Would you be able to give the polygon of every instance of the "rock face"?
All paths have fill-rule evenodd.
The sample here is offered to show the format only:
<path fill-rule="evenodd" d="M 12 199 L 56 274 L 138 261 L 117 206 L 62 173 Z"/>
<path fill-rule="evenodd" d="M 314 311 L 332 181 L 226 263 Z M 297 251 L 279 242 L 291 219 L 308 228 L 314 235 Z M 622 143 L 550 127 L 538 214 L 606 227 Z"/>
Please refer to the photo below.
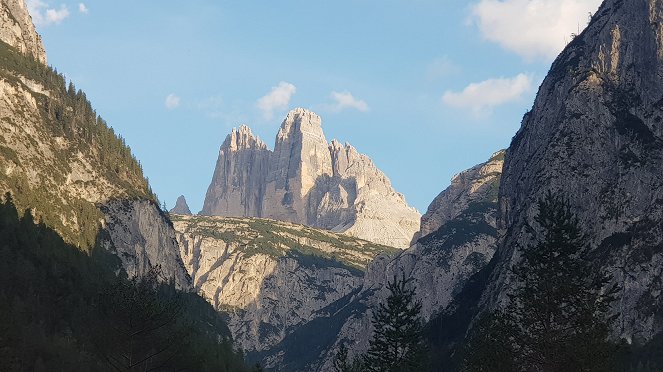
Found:
<path fill-rule="evenodd" d="M 156 205 L 140 166 L 123 143 L 94 112 L 83 93 L 67 90 L 64 77 L 43 64 L 45 55 L 22 1 L 3 1 L 0 5 L 0 27 L 4 39 L 0 44 L 0 173 L 0 193 L 11 192 L 18 208 L 22 210 L 30 209 L 37 219 L 57 231 L 64 240 L 85 250 L 91 249 L 99 241 L 107 248 L 118 253 L 129 274 L 141 274 L 149 265 L 160 265 L 165 278 L 174 278 L 179 288 L 190 289 L 190 281 L 180 258 L 172 227 Z M 11 41 L 6 30 L 13 30 L 11 35 L 23 35 Z M 28 52 L 39 60 L 34 59 L 18 51 Z M 12 49 L 5 40 L 15 44 Z"/>
<path fill-rule="evenodd" d="M 257 217 L 261 215 L 266 175 L 268 171 L 270 152 L 267 147 L 259 138 L 255 137 L 247 126 L 242 125 L 239 130 L 234 129 L 222 144 L 212 180 L 208 189 L 201 214 L 208 215 Z"/>
<path fill-rule="evenodd" d="M 36 32 L 24 0 L 3 0 L 0 4 L 0 40 L 8 44 L 17 49 L 22 53 L 31 56 L 43 64 L 46 64 L 46 55 L 40 35 Z"/>
<path fill-rule="evenodd" d="M 175 232 L 166 217 L 160 211 L 154 202 L 145 200 L 117 200 L 106 203 L 101 209 L 106 218 L 106 230 L 110 236 L 108 249 L 116 254 L 121 260 L 124 268 L 130 276 L 141 276 L 149 271 L 153 267 L 158 265 L 165 280 L 173 280 L 177 288 L 191 289 L 191 280 L 179 255 L 179 246 L 175 236 Z"/>
<path fill-rule="evenodd" d="M 514 246 L 527 247 L 530 239 L 526 230 L 536 213 L 536 202 L 548 191 L 559 192 L 566 196 L 577 214 L 583 230 L 591 240 L 591 249 L 598 265 L 613 276 L 621 291 L 614 310 L 619 313 L 615 331 L 618 336 L 637 342 L 649 340 L 663 328 L 661 321 L 663 258 L 663 96 L 663 0 L 606 0 L 595 14 L 586 30 L 572 41 L 555 61 L 548 75 L 541 86 L 532 110 L 525 117 L 507 152 L 500 192 L 500 226 L 506 230 L 506 236 L 497 253 L 497 265 L 484 299 L 491 304 L 504 298 L 509 289 L 508 269 L 520 257 Z"/>
<path fill-rule="evenodd" d="M 495 185 L 499 185 L 504 160 L 505 150 L 500 150 L 494 154 L 489 161 L 466 170 L 454 176 L 451 181 L 451 185 L 434 199 L 421 219 L 421 227 L 419 232 L 415 237 L 415 241 L 437 230 L 443 225 L 463 212 L 473 202 L 493 197 L 498 189 Z"/>
<path fill-rule="evenodd" d="M 370 159 L 348 144 L 342 145 L 337 141 L 327 142 L 322 129 L 320 116 L 303 109 L 295 109 L 288 114 L 277 135 L 274 150 L 270 151 L 245 125 L 229 134 L 221 147 L 214 175 L 206 196 L 202 214 L 209 215 L 269 218 L 333 230 L 375 242 L 402 248 L 408 247 L 413 235 L 419 228 L 419 214 L 415 209 L 408 207 L 404 197 L 393 189 L 389 180 L 373 163 Z"/>
<path fill-rule="evenodd" d="M 316 320 L 317 328 L 312 325 L 304 325 L 271 349 L 272 354 L 280 355 L 279 369 L 293 371 L 330 371 L 335 354 L 342 343 L 349 348 L 351 355 L 366 352 L 372 334 L 371 315 L 370 309 L 378 306 L 389 295 L 386 285 L 396 275 L 406 275 L 416 287 L 416 297 L 422 304 L 422 318 L 428 320 L 446 307 L 463 287 L 470 276 L 486 266 L 495 252 L 498 234 L 496 229 L 497 199 L 504 153 L 500 150 L 488 162 L 478 165 L 453 178 L 451 185 L 429 206 L 429 216 L 442 216 L 439 227 L 418 240 L 411 248 L 400 252 L 395 256 L 379 256 L 370 266 L 357 293 L 340 299 L 329 306 L 324 316 Z M 306 349 L 298 344 L 302 338 L 306 338 Z M 304 337 L 313 332 L 317 337 L 313 340 Z"/>
<path fill-rule="evenodd" d="M 278 365 L 280 357 L 269 350 L 299 327 L 321 317 L 324 308 L 360 287 L 366 266 L 378 254 L 395 253 L 396 249 L 325 231 L 278 221 L 249 218 L 231 218 L 172 215 L 184 264 L 193 279 L 195 289 L 217 309 L 227 312 L 230 318 L 229 324 L 235 343 L 246 351 L 258 356 L 267 367 Z"/>
<path fill-rule="evenodd" d="M 177 200 L 174 208 L 173 208 L 168 212 L 175 214 L 186 215 L 190 215 L 192 214 L 189 208 L 185 198 L 183 195 L 180 195 Z"/>

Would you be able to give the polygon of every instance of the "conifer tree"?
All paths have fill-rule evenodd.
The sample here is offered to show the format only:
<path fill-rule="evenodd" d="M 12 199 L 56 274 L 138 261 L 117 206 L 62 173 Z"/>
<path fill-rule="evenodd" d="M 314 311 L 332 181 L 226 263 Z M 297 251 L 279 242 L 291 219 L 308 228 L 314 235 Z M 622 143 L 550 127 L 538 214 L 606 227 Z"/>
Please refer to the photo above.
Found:
<path fill-rule="evenodd" d="M 425 350 L 423 338 L 422 323 L 420 315 L 421 303 L 414 300 L 414 290 L 407 285 L 411 279 L 405 279 L 404 274 L 400 279 L 395 276 L 392 282 L 387 283 L 390 294 L 385 303 L 381 303 L 377 310 L 373 312 L 372 323 L 374 327 L 374 332 L 368 352 L 363 358 L 363 367 L 365 371 L 393 372 L 422 371 L 425 367 Z"/>
<path fill-rule="evenodd" d="M 608 315 L 610 304 L 615 300 L 616 286 L 605 290 L 611 278 L 597 270 L 588 256 L 588 242 L 567 200 L 561 196 L 548 193 L 538 204 L 538 213 L 535 219 L 536 224 L 535 243 L 522 251 L 521 260 L 513 268 L 513 282 L 517 287 L 509 296 L 508 304 L 504 310 L 491 315 L 478 323 L 474 339 L 468 343 L 465 371 L 608 371 L 617 367 L 615 362 L 617 347 L 608 340 L 610 319 Z M 496 351 L 493 345 L 503 345 L 502 352 Z"/>

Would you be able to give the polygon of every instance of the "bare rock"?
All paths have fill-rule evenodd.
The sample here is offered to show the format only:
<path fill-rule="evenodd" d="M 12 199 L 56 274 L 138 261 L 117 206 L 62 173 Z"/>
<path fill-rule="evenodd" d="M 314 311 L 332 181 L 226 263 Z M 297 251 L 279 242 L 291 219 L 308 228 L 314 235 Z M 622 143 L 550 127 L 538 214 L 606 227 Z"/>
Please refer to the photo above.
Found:
<path fill-rule="evenodd" d="M 43 64 L 46 64 L 46 55 L 40 35 L 36 31 L 24 0 L 3 0 L 0 4 L 0 40 L 8 44 L 17 49 L 24 54 L 29 55 Z"/>
<path fill-rule="evenodd" d="M 320 116 L 302 108 L 291 111 L 283 122 L 276 138 L 273 153 L 244 126 L 230 134 L 222 146 L 213 178 L 207 193 L 202 214 L 211 215 L 245 217 L 263 217 L 323 228 L 383 244 L 407 249 L 413 236 L 419 229 L 419 212 L 408 206 L 403 195 L 396 192 L 388 179 L 366 155 L 361 154 L 349 144 L 343 145 L 337 141 L 327 142 L 322 129 Z"/>

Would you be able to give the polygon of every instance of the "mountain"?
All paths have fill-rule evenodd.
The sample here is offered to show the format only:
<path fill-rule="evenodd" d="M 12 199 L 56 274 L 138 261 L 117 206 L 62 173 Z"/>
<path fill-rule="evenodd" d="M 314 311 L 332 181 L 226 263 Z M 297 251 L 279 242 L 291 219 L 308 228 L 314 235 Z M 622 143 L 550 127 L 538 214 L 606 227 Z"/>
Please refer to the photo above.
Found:
<path fill-rule="evenodd" d="M 46 57 L 23 0 L 3 0 L 0 4 L 0 286 L 0 371 L 47 370 L 215 370 L 247 371 L 243 355 L 234 348 L 229 329 L 219 313 L 203 299 L 191 291 L 191 280 L 181 259 L 172 223 L 159 207 L 140 166 L 125 143 L 96 113 L 82 91 L 75 89 L 73 83 L 65 84 L 65 77 L 46 65 Z"/>
<path fill-rule="evenodd" d="M 3 1 L 0 11 L 0 132 L 0 193 L 11 192 L 15 203 L 21 212 L 29 210 L 36 219 L 57 231 L 65 241 L 85 251 L 101 246 L 116 253 L 121 259 L 129 275 L 140 275 L 156 265 L 161 266 L 164 275 L 174 280 L 180 288 L 190 288 L 190 280 L 179 257 L 174 232 L 166 217 L 160 210 L 138 163 L 127 146 L 97 114 L 83 92 L 76 89 L 71 82 L 67 87 L 64 77 L 45 65 L 46 57 L 39 37 L 34 28 L 22 0 Z"/>
<path fill-rule="evenodd" d="M 621 287 L 613 311 L 617 318 L 614 331 L 617 336 L 638 344 L 650 340 L 663 329 L 662 265 L 663 259 L 663 123 L 663 45 L 661 26 L 663 22 L 663 0 L 606 0 L 595 14 L 586 30 L 574 39 L 556 59 L 541 86 L 531 111 L 527 113 L 507 152 L 501 184 L 499 226 L 506 231 L 496 256 L 495 270 L 484 298 L 488 303 L 500 302 L 510 290 L 509 269 L 519 256 L 518 247 L 526 248 L 531 241 L 529 230 L 536 212 L 536 202 L 548 191 L 557 192 L 567 198 L 578 218 L 582 229 L 590 241 L 591 257 L 601 270 L 613 276 L 613 283 Z"/>
<path fill-rule="evenodd" d="M 328 314 L 323 310 L 334 302 L 355 292 L 361 285 L 367 265 L 377 256 L 394 254 L 399 250 L 340 234 L 281 221 L 253 218 L 243 218 L 171 215 L 185 265 L 193 280 L 194 288 L 218 310 L 223 311 L 229 316 L 229 326 L 236 344 L 249 353 L 263 353 L 262 358 L 267 366 L 273 366 L 279 358 L 271 352 L 271 348 L 300 327 Z"/>
<path fill-rule="evenodd" d="M 498 202 L 497 197 L 505 151 L 498 151 L 487 161 L 463 172 L 453 178 L 451 185 L 438 196 L 428 209 L 426 220 L 430 221 L 439 216 L 447 216 L 438 220 L 440 224 L 433 232 L 423 230 L 417 234 L 422 235 L 413 246 L 394 255 L 381 255 L 376 257 L 352 292 L 340 298 L 315 314 L 315 318 L 301 325 L 288 334 L 277 344 L 257 355 L 268 360 L 281 370 L 296 371 L 329 371 L 336 352 L 342 344 L 349 348 L 351 356 L 366 352 L 372 334 L 371 311 L 387 298 L 389 293 L 386 286 L 395 276 L 404 274 L 416 287 L 416 299 L 422 303 L 421 315 L 427 322 L 448 306 L 472 276 L 487 266 L 497 246 L 498 233 L 496 223 Z"/>
<path fill-rule="evenodd" d="M 415 209 L 408 207 L 404 197 L 393 189 L 389 180 L 366 155 L 361 154 L 349 144 L 343 145 L 335 140 L 328 144 L 323 132 L 320 117 L 314 113 L 303 109 L 295 109 L 289 113 L 279 129 L 273 152 L 245 126 L 233 130 L 221 146 L 214 174 L 206 196 L 201 214 L 238 217 L 261 217 L 291 222 L 341 232 L 377 243 L 402 248 L 408 248 L 414 234 L 418 231 L 420 215 Z"/>
<path fill-rule="evenodd" d="M 477 165 L 454 176 L 451 181 L 451 185 L 437 196 L 429 206 L 427 212 L 421 217 L 421 227 L 419 233 L 415 237 L 414 242 L 420 238 L 432 233 L 467 209 L 469 205 L 480 200 L 496 198 L 504 161 L 505 149 L 495 153 L 488 162 Z"/>
<path fill-rule="evenodd" d="M 46 64 L 47 58 L 41 38 L 33 26 L 32 19 L 28 12 L 27 7 L 23 0 L 3 0 L 0 4 L 0 40 L 8 44 L 24 54 L 30 56 L 41 63 Z"/>
<path fill-rule="evenodd" d="M 173 208 L 168 212 L 174 214 L 186 215 L 190 215 L 192 214 L 189 208 L 186 200 L 184 196 L 180 195 L 177 200 L 174 208 Z"/>

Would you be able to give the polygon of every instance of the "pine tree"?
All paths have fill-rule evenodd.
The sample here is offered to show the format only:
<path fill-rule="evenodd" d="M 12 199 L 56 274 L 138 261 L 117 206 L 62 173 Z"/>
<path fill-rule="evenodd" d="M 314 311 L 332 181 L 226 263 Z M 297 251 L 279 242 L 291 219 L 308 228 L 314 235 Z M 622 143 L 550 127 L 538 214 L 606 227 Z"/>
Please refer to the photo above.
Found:
<path fill-rule="evenodd" d="M 351 362 L 348 361 L 348 352 L 347 348 L 345 344 L 341 344 L 337 353 L 336 354 L 333 364 L 334 372 L 351 372 Z"/>
<path fill-rule="evenodd" d="M 422 371 L 425 367 L 424 359 L 425 351 L 420 313 L 421 309 L 421 303 L 414 300 L 414 289 L 408 287 L 409 280 L 403 275 L 399 280 L 395 275 L 392 282 L 388 283 L 390 294 L 385 303 L 380 304 L 378 309 L 373 312 L 372 324 L 375 328 L 368 352 L 363 358 L 364 370 L 368 371 L 391 372 Z"/>
<path fill-rule="evenodd" d="M 561 196 L 548 193 L 538 204 L 538 213 L 534 220 L 538 226 L 535 243 L 523 250 L 521 260 L 513 268 L 513 282 L 517 287 L 510 296 L 505 310 L 489 316 L 479 323 L 474 339 L 469 342 L 465 370 L 472 371 L 608 371 L 616 368 L 617 346 L 608 341 L 610 319 L 608 315 L 610 305 L 615 299 L 616 287 L 605 290 L 611 278 L 597 270 L 588 256 L 588 241 L 580 228 L 579 223 L 568 202 Z M 505 345 L 502 354 L 491 349 L 491 344 Z"/>

